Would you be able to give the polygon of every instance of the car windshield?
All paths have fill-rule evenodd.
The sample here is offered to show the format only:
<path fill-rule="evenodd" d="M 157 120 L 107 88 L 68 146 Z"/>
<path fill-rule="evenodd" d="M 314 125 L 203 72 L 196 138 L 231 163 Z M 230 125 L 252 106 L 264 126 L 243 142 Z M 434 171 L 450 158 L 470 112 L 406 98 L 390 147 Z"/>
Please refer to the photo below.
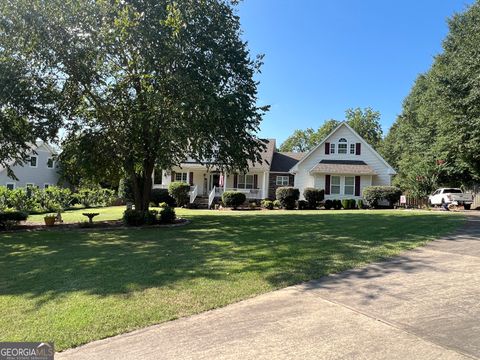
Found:
<path fill-rule="evenodd" d="M 452 188 L 450 189 L 446 189 L 445 188 L 444 193 L 462 193 L 461 189 L 458 189 Z"/>

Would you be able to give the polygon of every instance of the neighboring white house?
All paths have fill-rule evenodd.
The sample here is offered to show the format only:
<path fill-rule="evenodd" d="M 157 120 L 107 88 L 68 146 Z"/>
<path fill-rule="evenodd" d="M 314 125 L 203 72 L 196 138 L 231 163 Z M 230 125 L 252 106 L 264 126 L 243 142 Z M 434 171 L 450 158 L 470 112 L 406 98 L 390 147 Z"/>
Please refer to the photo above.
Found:
<path fill-rule="evenodd" d="M 18 180 L 8 177 L 6 168 L 0 167 L 0 186 L 6 186 L 7 188 L 14 189 L 19 187 L 36 186 L 43 189 L 53 185 L 57 185 L 59 180 L 58 167 L 54 158 L 57 153 L 51 146 L 41 141 L 37 141 L 36 145 L 32 145 L 32 149 L 29 155 L 29 160 L 23 166 L 17 165 L 11 167 Z"/>
<path fill-rule="evenodd" d="M 294 186 L 300 190 L 301 198 L 303 198 L 303 190 L 308 187 L 325 189 L 325 199 L 342 199 L 347 198 L 358 199 L 362 198 L 363 188 L 374 185 L 390 185 L 392 177 L 396 172 L 367 142 L 346 123 L 344 121 L 320 143 L 292 167 L 290 171 L 295 177 Z"/>
<path fill-rule="evenodd" d="M 167 188 L 170 183 L 174 181 L 184 182 L 190 184 L 190 202 L 210 206 L 224 191 L 231 190 L 244 192 L 248 200 L 256 200 L 275 197 L 275 190 L 280 186 L 293 186 L 299 189 L 302 200 L 305 188 L 311 187 L 325 190 L 325 199 L 361 199 L 363 188 L 373 185 L 390 185 L 394 170 L 370 145 L 347 124 L 343 122 L 319 144 L 311 151 L 307 153 L 284 153 L 275 151 L 276 144 L 274 139 L 266 140 L 267 148 L 262 155 L 262 162 L 251 166 L 247 174 L 223 174 L 214 166 L 208 167 L 193 160 L 182 163 L 180 167 L 175 167 L 171 170 L 157 170 L 153 176 L 153 188 Z"/>

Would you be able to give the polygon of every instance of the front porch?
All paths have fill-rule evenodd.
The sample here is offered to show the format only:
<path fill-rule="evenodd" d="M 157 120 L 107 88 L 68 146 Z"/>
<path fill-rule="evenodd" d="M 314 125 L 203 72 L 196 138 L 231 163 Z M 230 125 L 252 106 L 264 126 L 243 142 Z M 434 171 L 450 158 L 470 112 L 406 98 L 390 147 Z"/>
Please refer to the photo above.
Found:
<path fill-rule="evenodd" d="M 262 200 L 268 193 L 268 172 L 250 172 L 246 174 L 225 174 L 219 171 L 210 171 L 206 169 L 191 169 L 185 168 L 175 168 L 171 171 L 167 171 L 163 170 L 161 174 L 154 174 L 153 188 L 168 188 L 169 184 L 174 181 L 184 182 L 190 184 L 190 203 L 204 203 L 210 208 L 215 200 L 221 197 L 225 191 L 236 191 L 245 193 L 247 200 Z"/>

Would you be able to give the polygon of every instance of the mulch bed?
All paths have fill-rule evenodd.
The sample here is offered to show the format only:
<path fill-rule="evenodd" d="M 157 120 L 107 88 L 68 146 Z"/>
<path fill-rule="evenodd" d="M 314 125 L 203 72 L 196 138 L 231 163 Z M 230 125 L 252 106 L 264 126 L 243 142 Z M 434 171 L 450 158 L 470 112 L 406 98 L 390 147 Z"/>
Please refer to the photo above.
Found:
<path fill-rule="evenodd" d="M 97 230 L 126 229 L 165 228 L 183 226 L 189 224 L 191 220 L 180 218 L 175 220 L 175 222 L 171 224 L 148 225 L 135 227 L 131 226 L 125 226 L 122 220 L 100 221 L 92 223 L 94 224 L 82 223 L 68 223 L 56 224 L 52 227 L 47 227 L 44 223 L 36 222 L 26 222 L 15 227 L 7 230 L 0 229 L 0 233 L 37 231 L 58 230 L 78 230 L 82 231 Z"/>

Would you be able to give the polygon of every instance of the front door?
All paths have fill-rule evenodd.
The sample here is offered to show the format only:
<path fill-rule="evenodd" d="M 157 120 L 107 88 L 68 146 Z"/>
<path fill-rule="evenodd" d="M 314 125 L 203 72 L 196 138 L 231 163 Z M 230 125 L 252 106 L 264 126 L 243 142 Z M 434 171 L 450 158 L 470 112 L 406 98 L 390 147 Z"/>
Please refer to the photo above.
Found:
<path fill-rule="evenodd" d="M 214 174 L 210 174 L 209 190 L 210 192 L 213 188 L 214 187 L 219 187 L 220 178 L 220 174 L 216 173 L 212 173 Z"/>

